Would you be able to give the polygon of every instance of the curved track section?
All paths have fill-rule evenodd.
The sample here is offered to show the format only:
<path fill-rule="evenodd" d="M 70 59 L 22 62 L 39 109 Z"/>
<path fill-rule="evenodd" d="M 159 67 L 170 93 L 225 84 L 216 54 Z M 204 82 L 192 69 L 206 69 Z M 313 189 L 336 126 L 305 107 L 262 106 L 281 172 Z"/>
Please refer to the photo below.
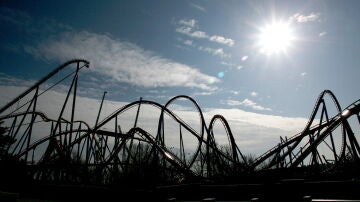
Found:
<path fill-rule="evenodd" d="M 157 181 L 169 181 L 174 183 L 192 179 L 211 178 L 225 173 L 224 168 L 228 171 L 234 171 L 245 167 L 242 161 L 243 157 L 236 144 L 228 123 L 223 116 L 217 115 L 212 118 L 210 125 L 206 125 L 203 113 L 196 101 L 188 96 L 182 95 L 172 98 L 164 105 L 151 101 L 141 99 L 121 107 L 110 115 L 99 122 L 92 129 L 86 122 L 75 120 L 77 85 L 81 68 L 89 66 L 89 62 L 82 60 L 72 60 L 60 66 L 1 109 L 0 121 L 2 121 L 6 130 L 6 134 L 17 141 L 7 148 L 7 152 L 15 158 L 26 163 L 30 167 L 32 177 L 37 180 L 44 181 L 61 181 L 79 183 L 97 183 L 106 184 L 117 183 L 117 178 L 124 180 L 130 176 L 144 175 L 144 179 L 157 177 Z M 62 106 L 55 117 L 39 110 L 39 99 L 52 88 L 62 84 L 68 78 L 66 95 L 61 102 Z M 185 101 L 195 109 L 198 115 L 196 123 L 191 120 L 182 120 L 182 113 L 175 109 L 178 101 Z M 139 120 L 143 115 L 142 108 L 146 108 L 154 112 L 155 128 L 142 127 Z M 218 145 L 216 141 L 216 133 L 213 126 L 219 122 L 229 142 L 224 145 Z M 76 65 L 76 70 L 50 84 L 46 83 L 61 72 L 65 67 Z M 134 121 L 131 127 L 125 126 L 122 121 L 130 114 L 134 115 Z"/>
<path fill-rule="evenodd" d="M 359 133 L 359 131 L 353 131 L 351 125 L 348 120 L 351 116 L 359 120 L 359 109 L 360 101 L 358 100 L 343 110 L 342 111 L 339 103 L 333 93 L 328 90 L 324 90 L 319 96 L 317 100 L 308 122 L 302 132 L 293 136 L 288 139 L 281 138 L 281 142 L 276 146 L 257 158 L 252 165 L 252 168 L 258 170 L 272 168 L 285 168 L 305 166 L 337 164 L 346 161 L 346 159 L 358 159 L 359 157 L 360 148 L 354 132 Z M 335 106 L 333 110 L 334 115 L 330 116 L 330 110 L 329 110 L 331 103 Z M 360 123 L 356 120 L 351 123 L 356 127 Z M 327 95 L 330 99 L 326 100 Z"/>
<path fill-rule="evenodd" d="M 204 179 L 217 181 L 235 176 L 243 176 L 252 171 L 309 166 L 332 166 L 351 161 L 359 161 L 360 149 L 357 139 L 359 131 L 360 117 L 360 99 L 342 110 L 332 91 L 326 90 L 319 95 L 308 122 L 303 131 L 289 138 L 282 138 L 280 143 L 259 157 L 252 163 L 248 162 L 240 150 L 227 120 L 221 115 L 214 115 L 207 126 L 202 109 L 193 98 L 185 95 L 176 96 L 163 105 L 153 101 L 141 99 L 121 107 L 91 127 L 85 122 L 76 118 L 77 85 L 81 69 L 90 65 L 86 60 L 72 60 L 60 66 L 5 106 L 0 111 L 0 120 L 7 133 L 15 142 L 6 148 L 7 153 L 16 159 L 25 163 L 32 178 L 39 181 L 90 184 L 145 183 L 178 183 Z M 61 101 L 61 106 L 56 114 L 39 110 L 39 99 L 52 88 L 62 84 L 68 88 Z M 61 73 L 68 66 L 75 66 L 75 70 L 68 74 L 49 84 L 45 83 Z M 177 110 L 181 102 L 186 104 L 187 110 Z M 191 112 L 192 116 L 185 116 Z"/>

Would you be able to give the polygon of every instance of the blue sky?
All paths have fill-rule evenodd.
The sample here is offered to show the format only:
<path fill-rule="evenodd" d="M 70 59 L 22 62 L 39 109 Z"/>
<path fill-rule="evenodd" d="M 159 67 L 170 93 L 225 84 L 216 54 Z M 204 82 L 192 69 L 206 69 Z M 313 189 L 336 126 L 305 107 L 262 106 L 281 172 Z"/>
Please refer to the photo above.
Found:
<path fill-rule="evenodd" d="M 358 92 L 360 69 L 360 46 L 359 1 L 211 1 L 201 0 L 199 1 L 1 1 L 0 6 L 0 77 L 2 86 L 14 85 L 9 78 L 21 80 L 15 85 L 26 85 L 26 80 L 38 80 L 60 64 L 74 58 L 83 58 L 89 60 L 91 64 L 90 69 L 80 77 L 84 83 L 82 96 L 100 99 L 104 90 L 108 91 L 107 100 L 127 102 L 135 101 L 140 97 L 164 103 L 171 97 L 181 94 L 192 96 L 202 108 L 221 109 L 239 109 L 260 114 L 291 117 L 308 117 L 319 93 L 325 89 L 331 89 L 338 98 L 343 108 L 359 98 Z M 286 22 L 291 28 L 294 37 L 284 52 L 268 54 L 262 53 L 258 45 L 260 31 L 267 25 L 277 21 Z"/>

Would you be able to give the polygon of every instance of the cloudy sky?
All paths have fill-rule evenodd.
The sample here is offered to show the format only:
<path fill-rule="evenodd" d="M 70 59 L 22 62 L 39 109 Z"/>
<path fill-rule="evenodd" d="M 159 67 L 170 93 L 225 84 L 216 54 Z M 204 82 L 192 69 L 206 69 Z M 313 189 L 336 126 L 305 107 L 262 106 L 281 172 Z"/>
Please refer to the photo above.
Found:
<path fill-rule="evenodd" d="M 217 112 L 224 115 L 236 129 L 234 133 L 257 134 L 276 133 L 275 136 L 294 133 L 301 129 L 310 113 L 319 93 L 325 89 L 333 90 L 343 108 L 359 98 L 358 90 L 360 70 L 360 46 L 359 1 L 353 1 L 254 1 L 214 1 L 210 0 L 188 1 L 30 1 L 4 0 L 0 4 L 0 88 L 2 105 L 12 99 L 9 93 L 11 89 L 19 90 L 44 76 L 59 65 L 73 58 L 82 58 L 90 61 L 90 68 L 83 71 L 80 78 L 86 85 L 82 86 L 81 97 L 100 100 L 103 91 L 107 91 L 106 100 L 121 104 L 134 101 L 140 98 L 151 100 L 164 104 L 171 97 L 181 94 L 192 96 L 209 115 Z"/>

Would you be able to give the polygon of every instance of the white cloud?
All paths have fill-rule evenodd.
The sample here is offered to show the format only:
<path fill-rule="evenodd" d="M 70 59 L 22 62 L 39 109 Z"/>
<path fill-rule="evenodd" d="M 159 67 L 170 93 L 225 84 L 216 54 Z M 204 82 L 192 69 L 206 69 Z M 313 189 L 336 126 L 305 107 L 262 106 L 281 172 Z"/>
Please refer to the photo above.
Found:
<path fill-rule="evenodd" d="M 211 95 L 214 93 L 212 92 L 196 92 L 194 93 L 190 96 L 206 96 Z"/>
<path fill-rule="evenodd" d="M 208 38 L 208 36 L 205 32 L 201 31 L 194 31 L 191 35 L 192 37 L 199 38 Z"/>
<path fill-rule="evenodd" d="M 222 100 L 221 102 L 222 104 L 226 104 L 230 106 L 243 106 L 252 108 L 253 110 L 264 111 L 272 111 L 272 109 L 264 107 L 259 105 L 253 101 L 247 98 L 242 101 L 234 100 L 228 99 L 230 100 Z"/>
<path fill-rule="evenodd" d="M 199 30 L 194 30 L 193 28 L 198 25 L 196 24 L 198 23 L 195 19 L 188 20 L 183 19 L 178 21 L 178 24 L 182 26 L 178 27 L 177 27 L 175 31 L 182 34 L 186 35 L 192 38 L 201 38 L 208 39 L 209 41 L 218 43 L 232 47 L 234 45 L 235 41 L 232 39 L 217 35 L 209 36 L 206 32 Z"/>
<path fill-rule="evenodd" d="M 190 46 L 193 45 L 193 41 L 191 40 L 185 40 L 183 43 L 186 45 Z"/>
<path fill-rule="evenodd" d="M 205 32 L 201 31 L 192 31 L 192 28 L 190 27 L 180 27 L 176 29 L 176 32 L 187 35 L 188 36 L 194 38 L 208 38 L 208 36 Z"/>
<path fill-rule="evenodd" d="M 264 127 L 273 128 L 279 129 L 287 131 L 298 132 L 304 127 L 307 122 L 306 118 L 297 117 L 297 118 L 277 116 L 273 115 L 268 115 L 245 111 L 240 109 L 211 109 L 206 111 L 206 114 L 222 114 L 230 123 L 237 121 L 247 123 Z"/>
<path fill-rule="evenodd" d="M 36 83 L 36 81 L 34 80 L 25 80 L 9 76 L 3 73 L 0 73 L 0 85 L 17 85 L 21 84 L 26 86 L 30 86 Z"/>
<path fill-rule="evenodd" d="M 303 15 L 299 13 L 297 13 L 290 17 L 291 20 L 295 20 L 297 22 L 302 23 L 314 21 L 318 19 L 319 19 L 320 15 L 320 13 L 312 13 L 308 15 Z"/>
<path fill-rule="evenodd" d="M 237 100 L 228 100 L 224 101 L 221 101 L 222 104 L 226 104 L 230 106 L 235 106 L 242 105 L 242 102 L 241 102 Z"/>
<path fill-rule="evenodd" d="M 190 27 L 183 27 L 185 26 L 176 28 L 175 32 L 176 30 L 176 32 L 191 36 L 191 34 L 192 28 Z"/>
<path fill-rule="evenodd" d="M 237 65 L 236 64 L 223 61 L 221 61 L 221 64 L 225 66 L 233 67 Z"/>
<path fill-rule="evenodd" d="M 239 70 L 243 68 L 243 66 L 235 64 L 236 63 L 226 62 L 222 61 L 220 64 L 231 68 L 235 68 Z M 228 56 L 229 57 L 231 57 L 230 53 Z"/>
<path fill-rule="evenodd" d="M 176 86 L 193 87 L 205 90 L 213 90 L 217 88 L 211 85 L 209 85 L 220 81 L 216 78 L 202 73 L 197 69 L 159 56 L 152 52 L 145 50 L 134 44 L 114 39 L 106 35 L 93 33 L 85 31 L 79 32 L 64 32 L 56 36 L 43 41 L 35 46 L 28 46 L 24 49 L 32 55 L 38 58 L 45 60 L 58 61 L 63 62 L 73 58 L 84 58 L 90 61 L 92 69 L 97 72 L 111 77 L 117 81 L 129 83 L 139 86 L 149 87 L 168 86 L 166 87 Z"/>
<path fill-rule="evenodd" d="M 197 21 L 195 19 L 191 19 L 187 20 L 185 19 L 183 19 L 179 21 L 180 26 L 181 25 L 184 25 L 190 27 L 195 27 L 197 25 Z"/>
<path fill-rule="evenodd" d="M 192 41 L 194 40 L 184 40 L 180 39 L 178 40 L 183 42 L 182 43 L 190 47 L 196 48 L 197 49 L 201 51 L 209 53 L 213 55 L 220 56 L 222 58 L 230 58 L 231 56 L 231 55 L 224 52 L 223 48 L 216 48 L 218 49 L 208 47 L 198 46 Z M 235 64 L 223 62 L 220 63 L 223 65 L 232 67 L 236 65 Z M 187 48 L 182 46 L 178 48 Z"/>
<path fill-rule="evenodd" d="M 258 93 L 253 91 L 253 92 L 250 93 L 252 97 L 257 97 L 258 95 Z"/>
<path fill-rule="evenodd" d="M 198 50 L 210 53 L 214 55 L 221 56 L 219 57 L 226 58 L 230 58 L 231 56 L 230 54 L 226 54 L 222 48 L 215 49 L 208 47 L 204 47 L 200 46 L 199 45 Z"/>
<path fill-rule="evenodd" d="M 111 77 L 117 81 L 130 83 L 134 85 L 147 87 L 170 86 L 180 86 L 200 88 L 204 90 L 213 90 L 217 88 L 210 84 L 220 82 L 217 78 L 202 73 L 196 68 L 167 59 L 157 55 L 151 51 L 147 51 L 134 44 L 122 41 L 105 34 L 100 34 L 83 31 L 77 32 L 71 27 L 47 18 L 38 20 L 34 20 L 31 16 L 24 12 L 6 8 L 0 8 L 0 22 L 13 24 L 27 35 L 40 35 L 43 40 L 36 44 L 32 44 L 21 48 L 34 56 L 44 60 L 50 60 L 62 63 L 70 59 L 77 58 L 83 58 L 91 61 L 92 70 Z M 181 20 L 180 23 L 187 26 L 196 26 L 197 21 L 193 19 L 188 20 Z M 203 33 L 198 31 L 190 33 L 199 38 Z M 190 32 L 187 28 L 183 32 Z M 160 75 L 167 75 L 165 78 Z M 185 42 L 190 44 L 190 41 Z"/>
<path fill-rule="evenodd" d="M 301 131 L 307 122 L 307 118 L 293 117 L 287 117 L 270 115 L 266 115 L 257 113 L 249 112 L 243 110 L 237 109 L 213 109 L 206 111 L 206 115 L 209 117 L 216 114 L 220 114 L 224 116 L 227 120 L 235 137 L 235 139 L 241 151 L 247 154 L 251 153 L 252 154 L 258 155 L 263 153 L 274 146 L 279 143 L 279 136 L 286 137 L 284 136 L 290 137 L 296 134 Z"/>
<path fill-rule="evenodd" d="M 237 95 L 241 93 L 238 91 L 230 90 L 230 93 L 235 94 L 233 95 Z"/>
<path fill-rule="evenodd" d="M 279 136 L 292 136 L 299 132 L 305 125 L 308 119 L 302 118 L 296 118 L 268 115 L 260 114 L 237 109 L 204 109 L 205 122 L 209 123 L 211 117 L 217 114 L 223 115 L 227 120 L 230 126 L 240 150 L 246 154 L 250 153 L 255 155 L 259 155 L 277 144 L 279 140 Z M 94 125 L 100 104 L 100 100 L 78 96 L 75 114 L 75 120 L 84 120 L 92 126 Z M 55 92 L 51 90 L 37 99 L 40 105 L 38 109 L 51 118 L 56 118 L 59 113 L 59 108 L 63 103 L 66 93 Z M 146 130 L 151 134 L 156 135 L 158 120 L 160 113 L 158 109 L 150 106 L 142 105 L 141 110 L 139 115 L 138 126 Z M 171 107 L 180 118 L 190 124 L 193 129 L 199 129 L 199 122 L 197 112 L 190 110 L 191 108 L 178 105 Z M 2 85 L 0 88 L 0 93 L 7 96 L 0 96 L 0 106 L 2 106 L 28 88 L 25 87 L 7 86 Z M 137 109 L 136 107 L 119 116 L 119 123 L 123 132 L 127 132 L 133 125 Z M 105 99 L 100 117 L 100 121 L 116 110 L 127 104 L 126 102 L 109 101 Z M 175 144 L 171 138 L 168 133 L 174 131 L 178 131 L 178 124 L 171 124 L 167 121 L 165 133 L 166 131 L 167 144 Z M 215 138 L 218 143 L 223 144 L 227 141 L 227 137 L 219 133 L 215 133 Z M 196 145 L 196 139 L 187 138 L 184 143 L 186 147 L 190 148 Z M 111 130 L 112 128 L 109 123 L 102 128 Z M 69 110 L 64 113 L 69 115 L 71 110 Z"/>
<path fill-rule="evenodd" d="M 299 75 L 304 76 L 308 75 L 307 74 L 306 72 L 303 72 Z"/>
<path fill-rule="evenodd" d="M 151 90 L 147 91 L 147 92 L 155 94 L 164 94 L 168 91 L 164 90 L 160 90 L 162 91 L 158 90 Z"/>
<path fill-rule="evenodd" d="M 230 46 L 233 46 L 234 44 L 234 40 L 229 38 L 226 38 L 222 36 L 213 35 L 215 36 L 212 36 L 208 39 L 211 41 L 217 42 L 223 44 Z"/>
<path fill-rule="evenodd" d="M 190 2 L 190 6 L 200 11 L 205 12 L 206 12 L 206 9 L 203 7 L 197 4 L 191 3 Z"/>
<path fill-rule="evenodd" d="M 319 37 L 321 37 L 327 35 L 327 32 L 324 31 L 324 32 L 319 33 Z"/>

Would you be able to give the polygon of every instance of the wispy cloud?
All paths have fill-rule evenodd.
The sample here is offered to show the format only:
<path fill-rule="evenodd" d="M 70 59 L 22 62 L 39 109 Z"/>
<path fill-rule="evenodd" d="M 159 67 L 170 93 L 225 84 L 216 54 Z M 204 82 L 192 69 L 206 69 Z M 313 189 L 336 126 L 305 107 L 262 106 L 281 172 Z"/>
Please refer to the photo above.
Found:
<path fill-rule="evenodd" d="M 223 58 L 227 58 L 231 57 L 231 55 L 224 52 L 225 51 L 221 48 L 216 49 L 208 47 L 199 46 L 198 49 L 198 50 L 210 53 L 214 55 L 215 55 L 219 56 Z"/>
<path fill-rule="evenodd" d="M 225 115 L 223 116 L 227 118 L 227 120 L 231 122 L 235 121 L 244 122 L 256 125 L 267 127 L 275 128 L 288 131 L 299 131 L 303 127 L 304 127 L 307 121 L 307 119 L 298 117 L 299 118 L 294 118 L 279 116 L 262 114 L 253 112 L 249 112 L 239 109 L 223 109 L 219 108 L 217 109 L 213 109 L 205 111 L 210 114 L 220 114 Z"/>
<path fill-rule="evenodd" d="M 197 4 L 191 3 L 190 2 L 190 6 L 200 11 L 205 12 L 207 11 L 205 8 Z"/>
<path fill-rule="evenodd" d="M 253 101 L 247 98 L 242 101 L 234 100 L 228 99 L 230 100 L 222 100 L 221 103 L 224 104 L 231 106 L 243 106 L 251 108 L 254 110 L 263 111 L 272 111 L 272 109 L 264 107 L 259 105 Z"/>
<path fill-rule="evenodd" d="M 44 17 L 40 19 L 35 19 L 30 15 L 28 13 L 21 10 L 12 9 L 4 7 L 0 7 L 0 23 L 6 23 L 14 25 L 18 29 L 23 33 L 35 35 L 39 36 L 39 35 L 43 36 L 44 35 L 48 36 L 48 35 L 56 33 L 60 31 L 68 31 L 74 29 L 70 26 L 62 23 L 50 18 Z"/>
<path fill-rule="evenodd" d="M 199 88 L 205 90 L 213 90 L 217 88 L 210 84 L 213 84 L 220 81 L 216 78 L 202 73 L 197 69 L 184 64 L 180 63 L 161 57 L 150 51 L 147 51 L 134 44 L 122 41 L 103 34 L 100 34 L 83 31 L 77 32 L 74 31 L 70 32 L 64 32 L 54 37 L 42 41 L 38 44 L 31 46 L 26 46 L 25 51 L 34 56 L 40 59 L 51 61 L 58 61 L 62 62 L 74 58 L 85 58 L 91 62 L 94 71 L 108 76 L 117 81 L 145 87 L 164 87 L 179 86 Z"/>
<path fill-rule="evenodd" d="M 181 25 L 174 30 L 177 32 L 186 35 L 193 38 L 199 38 L 208 39 L 209 41 L 225 45 L 232 47 L 235 43 L 235 41 L 233 39 L 218 35 L 210 35 L 203 31 L 197 29 L 193 29 L 197 26 L 198 22 L 197 20 L 193 19 L 182 19 L 178 21 L 177 25 Z"/>
<path fill-rule="evenodd" d="M 180 41 L 185 45 L 190 47 L 195 48 L 200 51 L 206 52 L 216 56 L 218 56 L 222 58 L 230 58 L 231 56 L 231 54 L 225 53 L 224 49 L 222 48 L 213 48 L 201 46 L 199 46 L 196 44 L 195 44 L 193 40 L 189 40 L 177 39 Z M 232 67 L 236 65 L 234 64 L 223 62 L 221 62 L 221 64 L 227 66 Z M 180 46 L 179 48 L 184 48 Z"/>
<path fill-rule="evenodd" d="M 201 31 L 193 31 L 191 27 L 178 27 L 176 30 L 176 32 L 186 35 L 190 37 L 197 38 L 207 38 L 209 37 L 205 32 Z"/>
<path fill-rule="evenodd" d="M 32 23 L 33 20 L 32 19 L 30 15 L 29 15 L 25 12 L 19 10 L 15 10 L 4 7 L 1 7 L 0 10 L 0 22 L 10 23 L 19 26 L 27 26 Z"/>
<path fill-rule="evenodd" d="M 226 38 L 222 36 L 213 35 L 215 36 L 212 36 L 208 39 L 211 41 L 213 41 L 223 44 L 230 46 L 233 46 L 234 44 L 234 40 L 229 38 Z"/>
<path fill-rule="evenodd" d="M 212 93 L 214 92 L 210 92 L 206 91 L 208 92 L 196 92 L 191 95 L 192 97 L 199 96 L 206 96 L 214 94 Z"/>
<path fill-rule="evenodd" d="M 237 95 L 241 93 L 238 91 L 230 90 L 229 92 L 232 94 Z"/>
<path fill-rule="evenodd" d="M 235 67 L 236 65 L 236 64 L 229 62 L 221 61 L 221 63 L 219 64 L 230 67 Z"/>
<path fill-rule="evenodd" d="M 193 45 L 193 41 L 191 40 L 186 40 L 183 42 L 185 45 L 192 46 Z"/>
<path fill-rule="evenodd" d="M 182 25 L 190 27 L 195 27 L 197 25 L 197 21 L 195 19 L 191 19 L 187 20 L 188 19 L 183 19 L 179 21 L 179 24 Z"/>
<path fill-rule="evenodd" d="M 70 59 L 77 58 L 83 58 L 90 61 L 94 71 L 111 78 L 115 81 L 129 83 L 136 86 L 149 87 L 166 87 L 179 86 L 209 90 L 216 90 L 214 84 L 221 81 L 215 77 L 210 76 L 193 67 L 160 56 L 153 52 L 144 49 L 134 44 L 120 40 L 105 34 L 101 34 L 85 31 L 80 31 L 51 19 L 46 19 L 36 20 L 25 12 L 6 8 L 0 8 L 0 23 L 7 23 L 22 31 L 26 36 L 36 39 L 26 45 L 21 45 L 21 49 L 37 58 L 48 61 L 64 62 Z M 197 22 L 193 19 L 180 21 L 183 25 L 195 27 Z M 196 32 L 192 35 L 200 37 L 202 32 Z"/>
<path fill-rule="evenodd" d="M 253 91 L 252 93 L 251 91 L 250 95 L 253 97 L 257 97 L 258 95 L 258 93 Z"/>
<path fill-rule="evenodd" d="M 147 92 L 155 94 L 164 94 L 168 91 L 164 90 L 151 90 L 147 91 Z"/>
<path fill-rule="evenodd" d="M 30 86 L 36 83 L 36 81 L 34 80 L 26 80 L 10 76 L 3 73 L 0 73 L 0 85 L 9 85 L 18 86 L 16 85 Z"/>
<path fill-rule="evenodd" d="M 240 65 L 234 63 L 222 61 L 221 60 L 220 64 L 226 66 L 230 68 L 234 68 L 238 70 L 242 69 L 243 67 L 244 66 Z M 229 56 L 230 57 L 231 57 L 230 53 Z"/>
<path fill-rule="evenodd" d="M 299 23 L 304 23 L 313 21 L 318 20 L 321 14 L 319 13 L 310 13 L 309 15 L 305 15 L 298 13 L 297 13 L 290 17 L 290 20 L 294 20 Z"/>
<path fill-rule="evenodd" d="M 327 35 L 327 32 L 324 31 L 324 32 L 319 33 L 319 37 L 323 37 L 323 36 Z"/>
<path fill-rule="evenodd" d="M 308 74 L 306 72 L 302 72 L 300 75 L 304 77 L 305 76 Z"/>

